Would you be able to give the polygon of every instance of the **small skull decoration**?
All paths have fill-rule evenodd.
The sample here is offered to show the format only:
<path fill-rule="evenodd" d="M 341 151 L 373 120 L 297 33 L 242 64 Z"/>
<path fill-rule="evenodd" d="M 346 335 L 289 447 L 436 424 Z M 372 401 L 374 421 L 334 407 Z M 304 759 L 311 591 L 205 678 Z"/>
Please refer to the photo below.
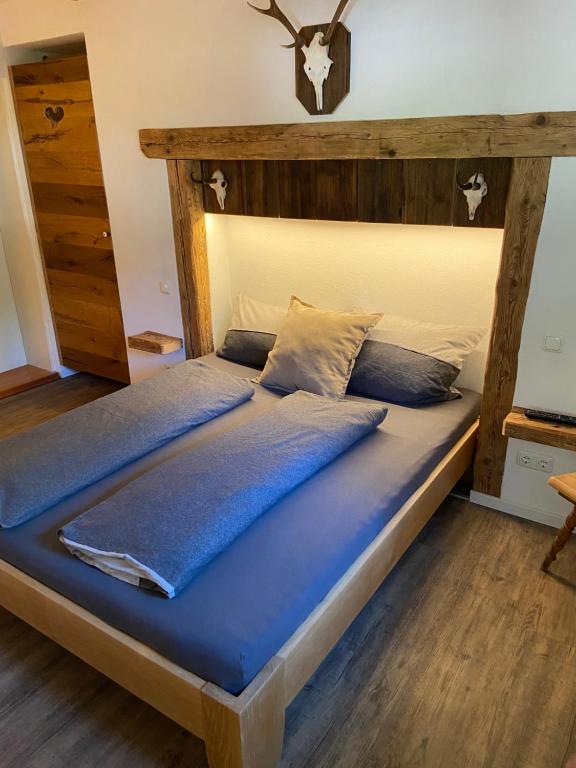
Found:
<path fill-rule="evenodd" d="M 458 178 L 457 183 L 459 187 L 463 192 L 467 199 L 468 208 L 470 221 L 474 221 L 477 210 L 481 203 L 483 198 L 488 194 L 488 186 L 484 174 L 480 172 L 471 176 L 465 184 L 462 184 Z"/>
<path fill-rule="evenodd" d="M 225 209 L 225 202 L 228 183 L 224 176 L 223 172 L 220 170 L 216 170 L 212 175 L 211 180 L 207 183 L 210 188 L 215 191 L 220 208 L 224 211 Z"/>
<path fill-rule="evenodd" d="M 225 210 L 225 202 L 227 193 L 228 183 L 223 174 L 222 170 L 218 169 L 212 173 L 210 180 L 200 179 L 201 180 L 195 179 L 193 175 L 191 177 L 192 182 L 210 187 L 215 192 L 220 209 L 223 211 Z"/>

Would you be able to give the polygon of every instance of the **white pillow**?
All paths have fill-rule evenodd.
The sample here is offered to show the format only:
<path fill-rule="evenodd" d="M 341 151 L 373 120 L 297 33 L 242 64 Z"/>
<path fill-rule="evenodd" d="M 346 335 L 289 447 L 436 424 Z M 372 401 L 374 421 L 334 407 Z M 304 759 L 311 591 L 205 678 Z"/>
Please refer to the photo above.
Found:
<path fill-rule="evenodd" d="M 244 294 L 237 294 L 232 317 L 229 326 L 229 330 L 244 331 L 253 331 L 277 335 L 288 311 L 288 307 L 279 307 L 256 300 Z"/>
<path fill-rule="evenodd" d="M 484 328 L 447 324 L 437 324 L 392 314 L 384 314 L 381 321 L 369 332 L 368 339 L 392 344 L 409 350 L 430 356 L 451 364 L 461 370 L 465 360 L 486 333 Z M 229 326 L 229 330 L 252 331 L 277 335 L 289 309 L 256 300 L 244 294 L 239 294 L 236 299 L 233 315 Z M 365 312 L 363 308 L 354 307 L 355 312 Z"/>
<path fill-rule="evenodd" d="M 384 314 L 381 320 L 371 331 L 368 336 L 369 340 L 378 341 L 396 345 L 405 349 L 427 355 L 448 363 L 461 370 L 465 360 L 486 333 L 486 329 L 456 325 L 447 325 L 430 323 L 391 314 Z"/>

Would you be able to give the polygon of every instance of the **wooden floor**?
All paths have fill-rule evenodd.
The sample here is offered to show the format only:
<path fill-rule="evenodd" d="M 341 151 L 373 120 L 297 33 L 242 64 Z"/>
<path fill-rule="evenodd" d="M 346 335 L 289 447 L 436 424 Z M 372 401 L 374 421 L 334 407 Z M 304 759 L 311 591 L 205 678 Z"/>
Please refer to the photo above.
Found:
<path fill-rule="evenodd" d="M 0 402 L 0 439 L 44 421 L 117 390 L 125 386 L 119 383 L 87 374 L 78 374 L 5 399 Z"/>
<path fill-rule="evenodd" d="M 0 400 L 59 379 L 60 377 L 59 373 L 53 372 L 30 365 L 25 365 L 6 371 L 0 373 Z"/>
<path fill-rule="evenodd" d="M 555 566 L 556 577 L 543 575 L 538 568 L 553 531 L 452 498 L 446 502 L 330 656 L 288 710 L 284 768 L 562 768 L 571 751 L 576 751 L 576 542 L 570 542 Z M 0 611 L 0 766 L 10 768 L 206 768 L 202 743 L 8 614 Z M 66 402 L 80 402 L 107 391 L 104 383 L 84 376 L 50 385 L 27 395 L 15 399 L 0 404 L 0 429 L 5 433 L 65 408 Z"/>

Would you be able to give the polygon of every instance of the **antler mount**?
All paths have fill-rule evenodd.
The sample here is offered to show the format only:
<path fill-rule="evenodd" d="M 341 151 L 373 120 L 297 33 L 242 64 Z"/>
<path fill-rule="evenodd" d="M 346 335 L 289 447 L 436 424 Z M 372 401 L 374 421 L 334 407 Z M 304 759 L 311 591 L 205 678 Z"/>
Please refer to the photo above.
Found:
<path fill-rule="evenodd" d="M 340 0 L 331 23 L 297 29 L 278 5 L 277 0 L 268 0 L 269 8 L 261 8 L 248 1 L 249 6 L 260 14 L 274 18 L 281 23 L 293 38 L 293 42 L 282 47 L 295 49 L 296 63 L 296 93 L 297 97 L 310 114 L 331 114 L 350 91 L 350 61 L 351 39 L 350 33 L 340 20 L 349 0 Z"/>

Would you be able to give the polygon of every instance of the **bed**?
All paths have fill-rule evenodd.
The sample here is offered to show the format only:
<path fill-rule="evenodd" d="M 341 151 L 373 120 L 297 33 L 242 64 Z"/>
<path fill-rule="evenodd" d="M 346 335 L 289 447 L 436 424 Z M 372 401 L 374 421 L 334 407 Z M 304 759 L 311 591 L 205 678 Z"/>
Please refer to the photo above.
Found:
<path fill-rule="evenodd" d="M 139 460 L 20 527 L 0 532 L 0 604 L 205 740 L 211 766 L 273 766 L 279 759 L 282 747 L 284 711 L 472 461 L 481 397 L 468 391 L 461 399 L 416 409 L 391 405 L 386 422 L 374 433 L 275 505 L 200 573 L 183 593 L 170 602 L 116 581 L 72 558 L 59 543 L 56 533 L 63 524 L 147 470 L 270 408 L 279 396 L 257 385 L 255 398 Z M 208 355 L 207 363 L 249 379 L 255 370 Z"/>

